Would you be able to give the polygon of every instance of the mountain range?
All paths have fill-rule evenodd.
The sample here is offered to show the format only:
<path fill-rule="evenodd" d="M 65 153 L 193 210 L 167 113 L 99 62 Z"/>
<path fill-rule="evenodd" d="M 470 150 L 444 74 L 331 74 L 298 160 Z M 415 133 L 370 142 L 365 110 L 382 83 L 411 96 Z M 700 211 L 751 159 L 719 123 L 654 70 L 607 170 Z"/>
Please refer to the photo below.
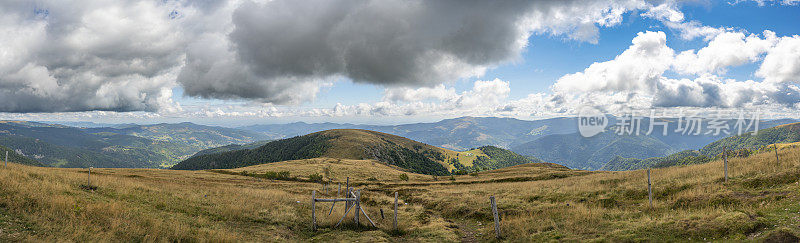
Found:
<path fill-rule="evenodd" d="M 660 158 L 688 150 L 701 150 L 705 146 L 731 135 L 725 134 L 715 134 L 685 135 L 675 132 L 677 119 L 661 119 L 669 124 L 668 135 L 662 135 L 660 127 L 656 126 L 652 134 L 646 135 L 648 128 L 648 119 L 642 120 L 638 135 L 618 135 L 614 131 L 618 119 L 610 116 L 607 131 L 590 138 L 585 138 L 578 133 L 577 118 L 557 118 L 529 121 L 510 118 L 476 117 L 462 117 L 429 123 L 419 123 L 396 125 L 369 125 L 326 123 L 297 123 L 266 125 L 256 125 L 234 128 L 198 125 L 191 123 L 141 125 L 131 124 L 69 123 L 83 127 L 75 127 L 37 122 L 9 121 L 0 122 L 0 144 L 48 166 L 69 167 L 139 167 L 143 168 L 168 167 L 194 155 L 203 155 L 226 151 L 250 149 L 263 145 L 268 141 L 293 137 L 331 129 L 359 129 L 375 131 L 403 137 L 436 147 L 462 152 L 475 148 L 490 146 L 506 149 L 527 157 L 564 165 L 574 169 L 598 170 L 618 167 L 623 169 L 629 166 L 614 166 L 625 159 L 637 159 Z M 798 121 L 789 119 L 760 121 L 761 129 Z M 732 127 L 735 120 L 724 120 Z"/>
<path fill-rule="evenodd" d="M 269 138 L 267 136 L 253 132 L 234 129 L 199 125 L 189 123 L 145 125 L 128 125 L 124 127 L 80 128 L 61 125 L 19 121 L 0 121 L 0 144 L 27 158 L 36 160 L 47 166 L 62 167 L 123 167 L 144 168 L 167 167 L 194 154 L 200 150 L 234 143 L 253 142 Z"/>
<path fill-rule="evenodd" d="M 239 129 L 265 133 L 278 137 L 291 137 L 331 129 L 365 129 L 397 135 L 435 146 L 459 151 L 487 145 L 508 149 L 522 155 L 541 159 L 545 161 L 565 165 L 574 169 L 598 170 L 615 157 L 646 159 L 653 157 L 660 157 L 686 150 L 697 150 L 710 143 L 729 136 L 727 133 L 711 134 L 688 135 L 675 132 L 678 120 L 674 118 L 659 119 L 667 124 L 667 134 L 663 135 L 663 127 L 654 124 L 652 133 L 646 135 L 650 124 L 648 119 L 643 119 L 638 129 L 639 135 L 617 135 L 614 130 L 618 121 L 617 117 L 609 116 L 609 126 L 606 131 L 592 138 L 585 138 L 578 133 L 578 120 L 574 118 L 555 118 L 529 121 L 510 118 L 478 117 L 464 117 L 444 120 L 437 122 L 385 126 L 327 123 L 317 123 L 311 124 L 299 122 L 286 124 L 245 126 Z M 791 119 L 763 120 L 759 122 L 759 129 L 767 128 L 799 121 Z M 723 120 L 730 128 L 734 127 L 736 120 Z"/>

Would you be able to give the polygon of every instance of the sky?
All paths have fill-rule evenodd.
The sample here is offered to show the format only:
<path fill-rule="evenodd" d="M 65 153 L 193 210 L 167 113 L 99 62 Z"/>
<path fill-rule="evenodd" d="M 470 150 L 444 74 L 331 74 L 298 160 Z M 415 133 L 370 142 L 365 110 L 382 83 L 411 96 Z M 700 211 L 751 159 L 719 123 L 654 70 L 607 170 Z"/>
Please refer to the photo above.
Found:
<path fill-rule="evenodd" d="M 631 110 L 662 109 L 741 109 L 765 111 L 769 118 L 798 117 L 800 98 L 800 1 L 646 1 L 642 0 L 520 1 L 390 1 L 276 0 L 184 1 L 180 0 L 124 1 L 83 0 L 51 1 L 10 0 L 0 4 L 0 120 L 85 121 L 108 123 L 192 122 L 227 126 L 296 122 L 342 122 L 376 124 L 423 122 L 465 116 L 509 117 L 527 120 L 576 115 L 582 107 L 590 106 L 612 115 Z"/>

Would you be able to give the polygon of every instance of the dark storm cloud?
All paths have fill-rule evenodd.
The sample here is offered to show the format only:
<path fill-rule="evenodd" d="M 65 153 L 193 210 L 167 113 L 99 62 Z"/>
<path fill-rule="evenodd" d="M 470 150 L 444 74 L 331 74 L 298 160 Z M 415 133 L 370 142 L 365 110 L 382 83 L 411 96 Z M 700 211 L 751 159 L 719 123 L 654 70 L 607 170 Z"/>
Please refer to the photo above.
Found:
<path fill-rule="evenodd" d="M 244 2 L 232 14 L 232 32 L 226 36 L 209 37 L 199 41 L 207 44 L 188 48 L 187 63 L 178 80 L 185 87 L 187 95 L 211 98 L 235 99 L 242 98 L 274 103 L 295 103 L 313 97 L 318 90 L 313 88 L 322 81 L 337 77 L 349 78 L 355 82 L 389 86 L 428 87 L 462 78 L 480 76 L 489 68 L 518 59 L 532 32 L 547 32 L 585 41 L 592 41 L 596 36 L 596 22 L 610 24 L 626 10 L 643 6 L 641 2 L 583 1 L 331 1 L 326 0 L 298 1 L 275 0 L 264 3 Z"/>

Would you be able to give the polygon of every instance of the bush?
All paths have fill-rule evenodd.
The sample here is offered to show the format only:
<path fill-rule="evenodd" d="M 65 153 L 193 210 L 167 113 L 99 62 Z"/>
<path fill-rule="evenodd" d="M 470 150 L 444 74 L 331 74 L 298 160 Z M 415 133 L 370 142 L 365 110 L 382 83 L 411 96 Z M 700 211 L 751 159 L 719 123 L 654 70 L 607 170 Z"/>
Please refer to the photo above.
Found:
<path fill-rule="evenodd" d="M 366 180 L 370 181 L 378 181 L 378 179 L 374 177 L 371 177 Z"/>
<path fill-rule="evenodd" d="M 274 180 L 289 180 L 291 179 L 289 171 L 282 171 L 278 172 L 268 171 L 263 174 L 251 173 L 241 174 L 244 175 L 254 177 L 264 178 Z"/>
<path fill-rule="evenodd" d="M 449 179 L 449 180 L 454 181 L 456 180 L 454 176 L 452 174 Z"/>
<path fill-rule="evenodd" d="M 409 180 L 409 178 L 407 174 L 404 173 L 399 175 L 400 180 L 407 181 Z"/>
<path fill-rule="evenodd" d="M 323 176 L 319 174 L 315 174 L 317 173 L 310 175 L 309 176 L 309 180 L 313 182 L 322 182 L 323 180 Z"/>

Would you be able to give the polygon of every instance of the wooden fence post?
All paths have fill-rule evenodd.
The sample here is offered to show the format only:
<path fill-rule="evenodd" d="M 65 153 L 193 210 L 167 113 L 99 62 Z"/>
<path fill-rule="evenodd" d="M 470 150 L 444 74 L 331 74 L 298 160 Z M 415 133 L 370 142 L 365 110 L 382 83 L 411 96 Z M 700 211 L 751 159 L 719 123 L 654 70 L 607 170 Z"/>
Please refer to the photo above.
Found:
<path fill-rule="evenodd" d="M 94 167 L 89 167 L 88 171 L 87 184 L 87 188 L 91 188 L 91 169 Z"/>
<path fill-rule="evenodd" d="M 647 171 L 648 193 L 649 203 L 649 204 L 652 209 L 653 206 L 652 199 L 652 195 L 651 178 L 651 172 L 649 168 Z"/>
<path fill-rule="evenodd" d="M 315 210 L 316 196 L 316 192 L 314 189 L 312 192 L 312 230 L 315 231 L 316 231 L 317 227 L 316 226 L 316 215 Z"/>
<path fill-rule="evenodd" d="M 496 234 L 496 238 L 501 238 L 501 235 L 499 223 L 499 216 L 497 210 L 496 201 L 494 196 L 490 196 L 490 200 L 491 208 L 493 213 L 494 221 L 494 225 Z"/>
<path fill-rule="evenodd" d="M 394 214 L 393 229 L 396 230 L 397 230 L 397 217 L 398 199 L 398 192 L 395 192 L 394 209 Z"/>
<path fill-rule="evenodd" d="M 355 196 L 356 200 L 355 203 L 355 207 L 354 220 L 356 225 L 359 225 L 360 215 L 360 190 L 355 190 Z"/>
<path fill-rule="evenodd" d="M 726 146 L 723 146 L 723 150 L 724 168 L 724 181 L 727 182 L 728 180 L 728 168 L 727 153 Z"/>
<path fill-rule="evenodd" d="M 780 160 L 779 162 L 778 151 L 777 144 L 778 143 L 774 144 L 775 152 L 776 159 L 776 163 L 779 167 L 780 165 Z"/>
<path fill-rule="evenodd" d="M 345 193 L 345 198 L 349 198 L 350 196 L 349 178 L 348 176 L 346 179 L 346 185 L 344 193 Z M 350 207 L 350 203 L 351 202 L 347 201 L 345 203 L 345 209 Z"/>

